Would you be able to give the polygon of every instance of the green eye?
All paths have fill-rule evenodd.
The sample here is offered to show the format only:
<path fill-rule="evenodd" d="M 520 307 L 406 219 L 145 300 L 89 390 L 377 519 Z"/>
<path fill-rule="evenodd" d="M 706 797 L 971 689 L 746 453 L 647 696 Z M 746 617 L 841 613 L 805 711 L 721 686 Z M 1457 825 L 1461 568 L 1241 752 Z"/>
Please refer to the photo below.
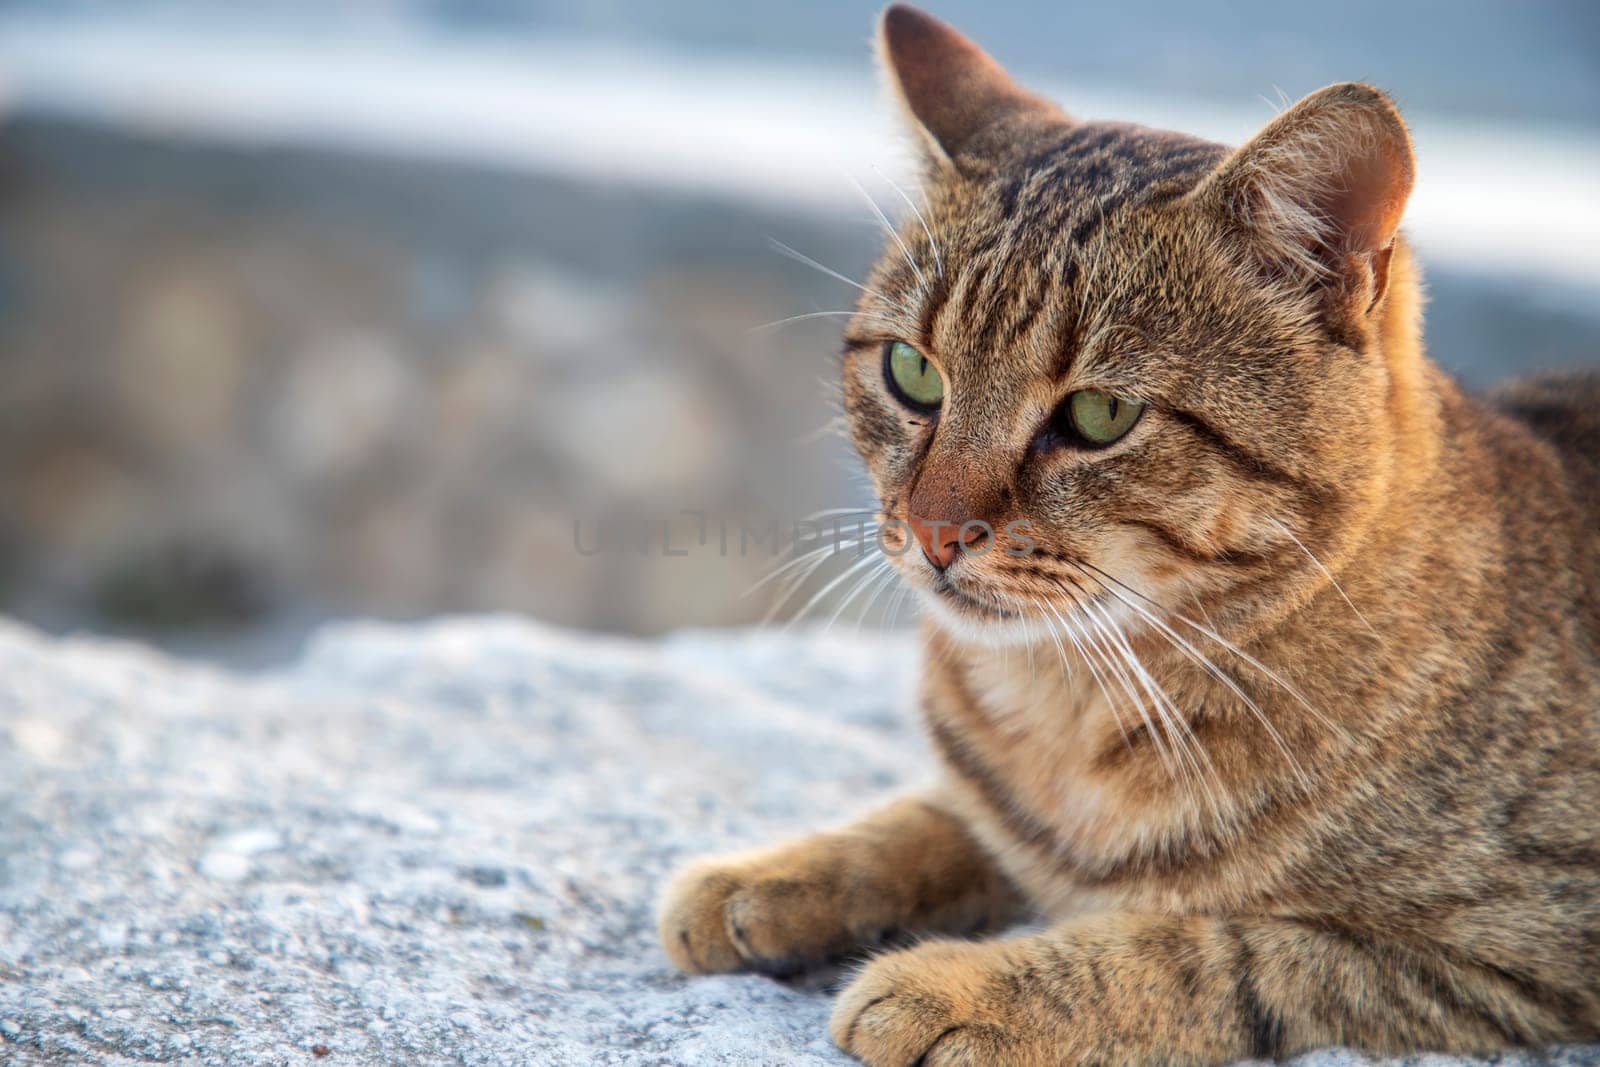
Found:
<path fill-rule="evenodd" d="M 936 409 L 941 405 L 944 391 L 943 381 L 937 369 L 914 346 L 897 341 L 885 346 L 885 376 L 892 390 L 902 402 L 911 407 L 926 410 Z"/>
<path fill-rule="evenodd" d="M 1137 422 L 1144 408 L 1142 403 L 1117 397 L 1098 390 L 1089 389 L 1075 392 L 1068 397 L 1068 412 L 1073 430 L 1083 439 L 1093 445 L 1108 445 L 1125 435 Z"/>

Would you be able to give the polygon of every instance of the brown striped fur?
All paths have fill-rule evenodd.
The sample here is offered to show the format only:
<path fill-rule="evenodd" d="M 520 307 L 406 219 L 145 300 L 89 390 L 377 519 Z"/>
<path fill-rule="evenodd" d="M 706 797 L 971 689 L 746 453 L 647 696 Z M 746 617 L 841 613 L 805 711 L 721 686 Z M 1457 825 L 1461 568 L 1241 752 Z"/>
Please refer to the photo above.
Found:
<path fill-rule="evenodd" d="M 855 440 L 880 493 L 884 519 L 1026 520 L 1033 551 L 964 553 L 942 573 L 913 550 L 896 563 L 930 605 L 921 711 L 946 772 L 941 787 L 841 830 L 688 870 L 669 888 L 660 920 L 667 953 L 685 970 L 788 969 L 872 947 L 900 929 L 969 935 L 1031 911 L 1050 922 L 1038 932 L 996 941 L 936 940 L 876 957 L 839 997 L 832 1028 L 839 1045 L 870 1064 L 1215 1064 L 1342 1043 L 1380 1051 L 1477 1051 L 1600 1037 L 1600 373 L 1527 382 L 1482 400 L 1466 395 L 1422 353 L 1419 272 L 1397 228 L 1411 182 L 1411 145 L 1393 104 L 1365 85 L 1334 86 L 1295 104 L 1240 150 L 1125 124 L 1079 122 L 1016 85 L 965 37 L 911 8 L 888 10 L 881 38 L 887 69 L 926 148 L 925 202 L 880 261 L 847 334 L 842 377 Z M 1072 389 L 1099 387 L 1148 405 L 1126 438 L 1092 451 L 1051 436 L 1051 414 Z M 884 385 L 880 351 L 896 339 L 913 344 L 942 372 L 946 399 L 932 416 L 903 408 Z"/>

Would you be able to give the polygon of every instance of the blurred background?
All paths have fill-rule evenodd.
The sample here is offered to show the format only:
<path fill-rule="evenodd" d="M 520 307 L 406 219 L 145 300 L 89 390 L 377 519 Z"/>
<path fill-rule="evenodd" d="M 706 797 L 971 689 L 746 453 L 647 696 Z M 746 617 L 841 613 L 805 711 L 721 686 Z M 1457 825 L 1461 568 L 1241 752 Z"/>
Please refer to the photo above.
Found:
<path fill-rule="evenodd" d="M 868 502 L 829 405 L 839 318 L 788 318 L 850 307 L 851 287 L 774 251 L 774 240 L 858 278 L 882 239 L 864 195 L 896 215 L 909 161 L 870 62 L 873 3 L 750 4 L 721 0 L 283 0 L 0 2 L 0 611 L 52 630 L 105 630 L 248 666 L 285 657 L 320 619 L 512 610 L 565 624 L 636 633 L 759 620 L 781 582 L 745 592 L 782 557 L 769 532 L 813 511 Z M 1125 0 L 1117 4 L 935 0 L 928 6 L 972 34 L 1017 73 L 1082 115 L 1136 119 L 1238 142 L 1298 95 L 1335 80 L 1367 79 L 1394 91 L 1414 126 L 1422 168 L 1407 224 L 1430 275 L 1432 354 L 1475 387 L 1510 373 L 1600 360 L 1600 6 L 1586 0 L 1538 3 Z M 869 590 L 843 608 L 883 621 L 884 598 Z"/>

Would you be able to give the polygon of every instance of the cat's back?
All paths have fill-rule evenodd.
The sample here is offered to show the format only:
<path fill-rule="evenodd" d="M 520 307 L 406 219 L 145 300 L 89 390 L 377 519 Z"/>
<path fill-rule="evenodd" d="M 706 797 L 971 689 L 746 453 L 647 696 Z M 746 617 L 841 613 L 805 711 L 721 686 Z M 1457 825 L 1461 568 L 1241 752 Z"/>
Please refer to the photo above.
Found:
<path fill-rule="evenodd" d="M 1579 580 L 1587 592 L 1590 635 L 1600 648 L 1600 369 L 1540 375 L 1507 383 L 1494 391 L 1487 399 L 1496 408 L 1554 449 L 1565 473 L 1565 490 L 1577 515 L 1573 535 L 1576 540 L 1574 559 L 1583 572 Z M 1529 532 L 1536 537 L 1549 532 Z"/>
<path fill-rule="evenodd" d="M 1518 421 L 1557 450 L 1568 473 L 1575 500 L 1593 521 L 1589 528 L 1600 537 L 1600 369 L 1548 374 L 1507 383 L 1491 394 L 1489 400 L 1495 407 Z"/>

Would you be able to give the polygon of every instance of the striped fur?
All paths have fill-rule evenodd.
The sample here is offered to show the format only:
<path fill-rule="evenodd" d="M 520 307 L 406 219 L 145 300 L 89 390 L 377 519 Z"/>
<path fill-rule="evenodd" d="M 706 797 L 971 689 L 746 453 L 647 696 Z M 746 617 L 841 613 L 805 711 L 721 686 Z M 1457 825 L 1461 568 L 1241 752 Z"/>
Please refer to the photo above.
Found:
<path fill-rule="evenodd" d="M 876 945 L 899 930 L 972 935 L 1031 912 L 1049 921 L 1039 933 L 992 940 L 934 940 L 877 957 L 838 998 L 832 1034 L 868 1064 L 1214 1064 L 1344 1043 L 1378 1051 L 1478 1051 L 1600 1037 L 1600 374 L 1533 381 L 1482 399 L 1466 395 L 1422 353 L 1419 272 L 1397 228 L 1411 182 L 1411 144 L 1394 106 L 1378 91 L 1350 84 L 1313 93 L 1239 150 L 1125 124 L 1079 122 L 1013 83 L 964 37 L 910 8 L 886 13 L 882 48 L 894 87 L 925 144 L 924 204 L 877 265 L 847 336 L 842 371 L 850 423 L 889 520 L 932 505 L 994 526 L 1026 521 L 1033 552 L 965 554 L 941 574 L 913 550 L 896 563 L 929 605 L 921 711 L 946 773 L 940 788 L 844 829 L 692 870 L 670 888 L 661 916 L 665 947 L 686 970 L 789 969 Z M 1149 405 L 1129 435 L 1103 450 L 1067 446 L 1047 431 L 1065 396 L 1091 386 Z M 879 352 L 896 339 L 917 346 L 944 376 L 945 404 L 932 418 L 900 407 L 884 383 Z"/>

